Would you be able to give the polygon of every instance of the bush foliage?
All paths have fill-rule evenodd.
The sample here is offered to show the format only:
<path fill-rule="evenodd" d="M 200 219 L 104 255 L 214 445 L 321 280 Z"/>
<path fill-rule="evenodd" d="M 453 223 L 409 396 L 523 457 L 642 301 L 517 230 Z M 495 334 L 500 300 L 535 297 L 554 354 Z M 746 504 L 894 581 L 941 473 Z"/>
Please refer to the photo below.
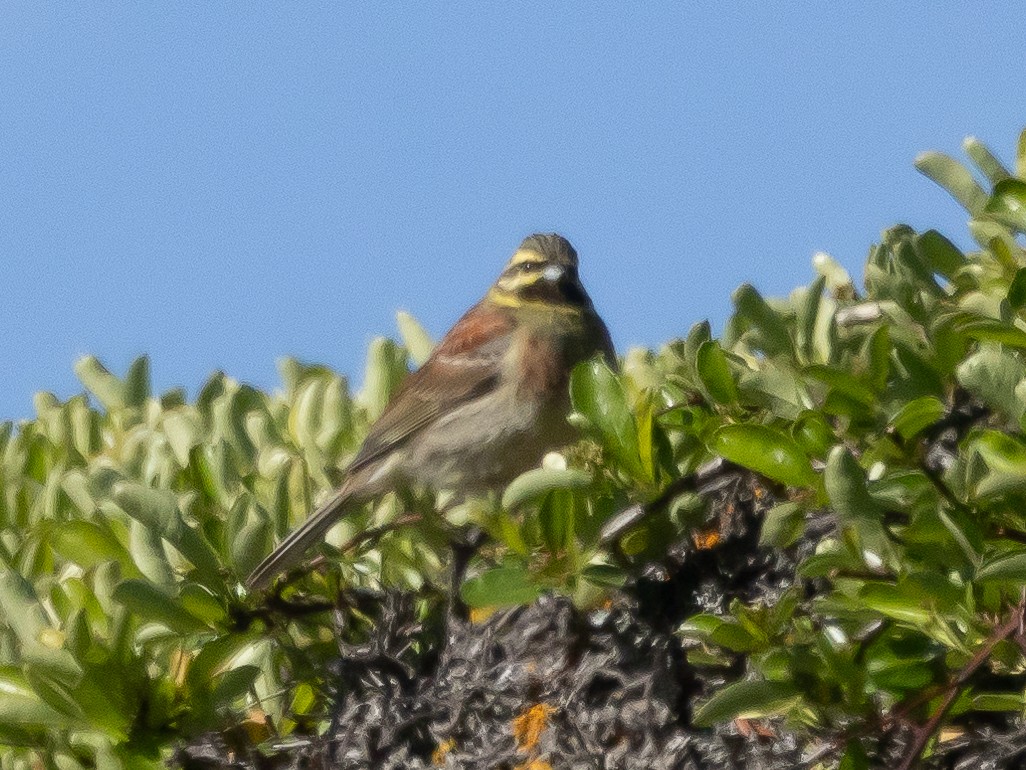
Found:
<path fill-rule="evenodd" d="M 595 606 L 665 557 L 668 544 L 708 530 L 714 515 L 691 481 L 715 458 L 755 471 L 775 493 L 760 536 L 765 548 L 784 548 L 803 538 L 815 538 L 794 585 L 772 605 L 735 601 L 728 612 L 687 617 L 677 632 L 692 667 L 721 667 L 731 681 L 693 707 L 693 724 L 770 718 L 822 745 L 823 766 L 866 767 L 872 737 L 900 717 L 918 720 L 917 754 L 947 725 L 990 712 L 1021 713 L 1026 707 L 1026 643 L 1021 628 L 1026 579 L 1026 260 L 1026 132 L 1014 174 L 974 139 L 964 147 L 983 180 L 946 155 L 925 154 L 916 165 L 967 207 L 976 250 L 965 254 L 939 232 L 894 227 L 869 251 L 863 290 L 826 254 L 815 257 L 816 279 L 782 299 L 765 298 L 749 284 L 734 292 L 735 310 L 718 340 L 704 321 L 659 351 L 632 350 L 617 374 L 598 361 L 580 366 L 572 378 L 573 416 L 588 439 L 514 481 L 500 496 L 461 502 L 404 490 L 361 508 L 330 533 L 322 560 L 289 576 L 267 595 L 247 595 L 240 580 L 329 491 L 409 365 L 425 359 L 432 343 L 412 318 L 400 315 L 401 342 L 373 342 L 360 391 L 325 367 L 282 361 L 283 389 L 269 395 L 216 373 L 190 403 L 180 391 L 153 394 L 145 357 L 119 379 L 92 357 L 75 365 L 87 393 L 64 402 L 39 393 L 35 419 L 0 426 L 0 689 L 0 768 L 161 767 L 175 744 L 213 730 L 240 727 L 256 741 L 318 732 L 329 718 L 324 677 L 341 641 L 359 641 L 375 621 L 357 598 L 385 589 L 409 593 L 425 625 L 439 622 L 455 589 L 471 608 L 529 603 L 545 592 L 564 594 L 581 606 Z"/>

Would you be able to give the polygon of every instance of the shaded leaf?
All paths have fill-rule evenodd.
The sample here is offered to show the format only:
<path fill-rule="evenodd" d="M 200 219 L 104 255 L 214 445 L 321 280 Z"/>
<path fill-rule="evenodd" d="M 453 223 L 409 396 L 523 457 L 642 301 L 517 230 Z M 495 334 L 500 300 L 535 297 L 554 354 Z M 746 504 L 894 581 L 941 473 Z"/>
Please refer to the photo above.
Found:
<path fill-rule="evenodd" d="M 618 377 L 605 362 L 599 359 L 594 359 L 576 366 L 572 374 L 570 390 L 573 405 L 601 435 L 605 447 L 632 474 L 642 478 L 645 473 L 641 458 L 637 428 L 624 388 Z"/>
<path fill-rule="evenodd" d="M 527 604 L 541 595 L 541 588 L 534 582 L 526 569 L 518 566 L 499 566 L 491 569 L 465 582 L 461 590 L 461 596 L 468 605 L 475 607 L 497 607 Z"/>
<path fill-rule="evenodd" d="M 113 595 L 114 600 L 126 607 L 129 611 L 143 619 L 160 623 L 178 633 L 186 634 L 209 631 L 208 625 L 187 611 L 168 593 L 147 582 L 140 580 L 126 580 L 117 586 Z"/>
<path fill-rule="evenodd" d="M 800 696 L 793 684 L 789 682 L 747 680 L 728 685 L 699 706 L 693 718 L 693 722 L 696 726 L 707 727 L 736 718 L 758 718 L 784 713 L 800 703 Z"/>

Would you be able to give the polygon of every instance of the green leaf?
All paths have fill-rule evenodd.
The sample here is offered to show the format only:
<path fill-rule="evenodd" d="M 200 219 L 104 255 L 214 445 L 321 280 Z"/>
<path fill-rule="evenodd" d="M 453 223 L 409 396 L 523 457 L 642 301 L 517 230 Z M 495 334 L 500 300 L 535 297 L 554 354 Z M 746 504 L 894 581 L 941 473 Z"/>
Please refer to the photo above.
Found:
<path fill-rule="evenodd" d="M 199 691 L 207 688 L 214 677 L 235 666 L 241 660 L 248 659 L 261 645 L 266 644 L 255 631 L 242 634 L 233 634 L 219 637 L 203 645 L 189 666 L 186 675 L 186 686 L 193 691 Z"/>
<path fill-rule="evenodd" d="M 573 495 L 567 490 L 555 490 L 546 496 L 539 511 L 539 524 L 543 541 L 550 553 L 561 554 L 572 544 L 575 535 L 576 513 L 575 501 Z"/>
<path fill-rule="evenodd" d="M 291 712 L 303 715 L 311 712 L 317 700 L 317 693 L 313 687 L 307 683 L 302 683 L 297 687 L 290 706 Z"/>
<path fill-rule="evenodd" d="M 213 680 L 213 687 L 211 691 L 210 699 L 213 704 L 222 706 L 229 705 L 234 701 L 247 693 L 261 671 L 259 667 L 252 665 L 243 665 L 225 672 Z"/>
<path fill-rule="evenodd" d="M 764 634 L 757 634 L 746 628 L 737 619 L 704 613 L 690 617 L 679 629 L 679 633 L 685 636 L 696 637 L 735 652 L 752 652 L 766 647 L 767 640 Z"/>
<path fill-rule="evenodd" d="M 745 319 L 753 329 L 758 332 L 758 337 L 753 343 L 756 348 L 762 350 L 767 356 L 788 353 L 792 350 L 791 340 L 780 314 L 773 310 L 754 287 L 748 284 L 744 284 L 732 294 L 737 314 Z"/>
<path fill-rule="evenodd" d="M 536 501 L 554 490 L 561 489 L 585 489 L 592 483 L 591 475 L 583 470 L 575 469 L 537 468 L 524 472 L 507 486 L 503 494 L 501 504 L 504 510 L 511 511 L 526 503 Z"/>
<path fill-rule="evenodd" d="M 220 600 L 208 589 L 196 583 L 189 582 L 182 585 L 179 592 L 178 602 L 187 612 L 210 626 L 219 626 L 227 620 L 227 614 Z"/>
<path fill-rule="evenodd" d="M 863 586 L 859 593 L 859 597 L 864 605 L 890 618 L 919 626 L 927 624 L 931 618 L 931 612 L 924 604 L 922 597 L 910 595 L 891 583 L 869 582 Z"/>
<path fill-rule="evenodd" d="M 363 386 L 357 398 L 365 408 L 370 419 L 376 419 L 382 412 L 390 399 L 391 395 L 407 374 L 406 361 L 406 352 L 393 341 L 385 338 L 378 338 L 373 340 L 368 350 Z"/>
<path fill-rule="evenodd" d="M 869 758 L 865 750 L 858 739 L 852 739 L 847 742 L 844 755 L 842 757 L 838 766 L 838 770 L 869 770 L 870 766 Z"/>
<path fill-rule="evenodd" d="M 868 410 L 875 407 L 876 399 L 873 390 L 867 385 L 858 380 L 855 376 L 843 370 L 822 365 L 810 365 L 803 370 L 804 374 L 829 386 L 832 392 L 840 393 Z"/>
<path fill-rule="evenodd" d="M 794 439 L 778 430 L 764 425 L 736 424 L 721 427 L 714 435 L 710 443 L 710 451 L 730 461 L 754 471 L 772 480 L 792 487 L 810 487 L 816 485 L 817 477 L 805 452 Z"/>
<path fill-rule="evenodd" d="M 473 607 L 496 607 L 529 604 L 540 596 L 542 591 L 541 587 L 533 581 L 526 568 L 513 565 L 494 567 L 465 582 L 461 589 L 461 596 L 466 603 Z"/>
<path fill-rule="evenodd" d="M 415 364 L 420 367 L 427 360 L 434 348 L 434 343 L 428 334 L 413 316 L 400 310 L 397 314 L 397 324 L 404 344 Z"/>
<path fill-rule="evenodd" d="M 946 413 L 946 408 L 940 400 L 933 396 L 924 396 L 905 403 L 888 421 L 906 442 L 912 439 L 925 429 L 939 421 Z"/>
<path fill-rule="evenodd" d="M 114 501 L 131 517 L 157 532 L 162 534 L 172 526 L 177 514 L 175 495 L 170 491 L 149 488 L 137 482 L 123 481 L 117 483 L 113 490 Z"/>
<path fill-rule="evenodd" d="M 1026 304 L 1026 268 L 1019 268 L 1016 272 L 1009 286 L 1007 298 L 1010 309 L 1014 312 L 1020 311 Z"/>
<path fill-rule="evenodd" d="M 0 572 L 0 605 L 6 625 L 12 629 L 22 644 L 33 645 L 38 643 L 41 633 L 50 626 L 32 586 L 20 575 L 10 570 Z"/>
<path fill-rule="evenodd" d="M 150 371 L 150 365 L 148 356 L 143 355 L 134 360 L 130 366 L 124 381 L 124 395 L 126 405 L 138 408 L 142 407 L 151 394 Z"/>
<path fill-rule="evenodd" d="M 883 511 L 869 493 L 865 473 L 848 450 L 842 446 L 836 446 L 829 454 L 824 474 L 824 486 L 832 507 L 836 510 L 842 523 L 857 537 L 860 555 L 870 568 L 876 570 L 885 565 L 893 566 L 895 562 L 893 548 L 886 534 L 883 523 Z"/>
<path fill-rule="evenodd" d="M 180 634 L 191 634 L 210 630 L 208 625 L 184 609 L 172 595 L 147 582 L 140 580 L 126 580 L 119 584 L 113 593 L 113 599 L 143 620 L 157 622 Z"/>
<path fill-rule="evenodd" d="M 603 445 L 632 475 L 643 479 L 645 472 L 641 457 L 637 427 L 623 385 L 618 377 L 603 360 L 596 358 L 578 365 L 572 373 L 570 389 L 574 409 L 581 413 L 600 433 Z"/>
<path fill-rule="evenodd" d="M 70 689 L 64 682 L 55 677 L 51 676 L 49 672 L 31 664 L 24 666 L 26 680 L 33 690 L 44 702 L 55 710 L 75 720 L 81 720 L 84 715 L 81 707 L 77 702 Z"/>
<path fill-rule="evenodd" d="M 1005 350 L 989 346 L 980 349 L 962 362 L 956 369 L 956 376 L 960 384 L 987 404 L 1017 421 L 1021 419 L 1026 411 L 1026 406 L 1016 394 L 1016 387 L 1026 376 L 1026 368 L 1018 358 Z"/>
<path fill-rule="evenodd" d="M 113 491 L 115 502 L 130 516 L 159 534 L 190 562 L 207 581 L 219 582 L 221 566 L 218 556 L 199 531 L 187 525 L 179 514 L 174 493 L 167 490 L 150 489 L 136 482 L 117 482 Z"/>
<path fill-rule="evenodd" d="M 1015 551 L 1000 554 L 985 561 L 976 574 L 976 580 L 983 582 L 996 582 L 1000 581 L 1026 584 L 1026 551 Z"/>
<path fill-rule="evenodd" d="M 704 320 L 693 324 L 684 342 L 684 358 L 687 362 L 696 360 L 698 351 L 702 344 L 712 339 L 711 334 L 711 327 L 708 321 Z"/>
<path fill-rule="evenodd" d="M 163 539 L 158 531 L 154 530 L 137 520 L 133 520 L 130 525 L 129 542 L 132 558 L 137 570 L 122 573 L 127 577 L 134 577 L 139 573 L 151 582 L 169 587 L 174 581 L 174 574 L 163 545 Z"/>
<path fill-rule="evenodd" d="M 1026 706 L 1026 700 L 1022 692 L 996 693 L 979 693 L 974 695 L 972 701 L 972 709 L 982 711 L 998 711 L 1021 712 Z"/>
<path fill-rule="evenodd" d="M 1026 178 L 1026 128 L 1020 134 L 1017 147 L 1016 166 L 1016 175 L 1020 178 Z"/>
<path fill-rule="evenodd" d="M 915 161 L 916 168 L 948 192 L 972 214 L 981 212 L 987 200 L 987 195 L 965 167 L 950 156 L 937 152 L 927 152 L 919 155 Z"/>
<path fill-rule="evenodd" d="M 811 456 L 824 457 L 828 451 L 837 441 L 833 428 L 822 413 L 814 410 L 807 410 L 799 415 L 794 424 L 791 431 L 792 435 L 799 445 Z"/>
<path fill-rule="evenodd" d="M 246 575 L 259 564 L 263 557 L 270 551 L 273 540 L 273 527 L 267 512 L 251 501 L 247 501 L 245 496 L 240 496 L 238 503 L 229 515 L 228 525 L 229 547 L 231 554 L 231 561 L 237 575 Z"/>
<path fill-rule="evenodd" d="M 789 682 L 746 680 L 729 685 L 718 692 L 698 708 L 693 718 L 693 723 L 700 727 L 708 727 L 737 718 L 761 718 L 785 713 L 800 703 L 801 698 L 795 686 Z"/>
<path fill-rule="evenodd" d="M 188 466 L 191 450 L 201 442 L 203 437 L 200 420 L 185 409 L 178 409 L 165 412 L 163 422 L 164 432 L 180 466 L 184 467 Z"/>
<path fill-rule="evenodd" d="M 619 589 L 623 587 L 629 579 L 628 573 L 622 568 L 607 564 L 590 564 L 583 569 L 581 575 L 584 579 L 593 584 L 601 587 Z"/>
<path fill-rule="evenodd" d="M 967 264 L 966 258 L 954 244 L 944 236 L 935 230 L 929 230 L 915 237 L 914 248 L 922 260 L 930 266 L 932 270 L 950 280 Z"/>
<path fill-rule="evenodd" d="M 15 725 L 57 730 L 66 729 L 72 725 L 71 720 L 63 713 L 46 704 L 32 688 L 21 672 L 5 666 L 0 668 L 0 691 L 4 695 L 0 699 L 0 731 Z"/>
<path fill-rule="evenodd" d="M 938 516 L 949 533 L 958 545 L 968 562 L 978 568 L 982 560 L 980 554 L 983 548 L 983 537 L 979 524 L 972 516 L 961 510 L 939 507 L 937 511 Z"/>
<path fill-rule="evenodd" d="M 737 387 L 725 354 L 717 341 L 710 340 L 703 343 L 698 350 L 696 362 L 697 370 L 703 384 L 714 401 L 724 404 L 734 404 L 738 401 L 739 395 Z"/>
<path fill-rule="evenodd" d="M 976 493 L 984 499 L 1026 489 L 1026 444 L 1016 438 L 994 430 L 984 430 L 975 435 L 967 447 L 981 458 L 989 471 L 976 485 Z"/>
<path fill-rule="evenodd" d="M 1026 232 L 1026 181 L 1010 178 L 996 184 L 993 193 L 984 208 L 984 212 L 1001 223 L 1020 232 Z"/>
<path fill-rule="evenodd" d="M 800 504 L 793 502 L 777 504 L 767 512 L 763 521 L 760 537 L 760 546 L 768 547 L 786 548 L 794 544 L 804 531 L 805 517 L 805 512 Z"/>
<path fill-rule="evenodd" d="M 985 342 L 999 343 L 1021 349 L 1026 349 L 1026 332 L 1014 325 L 990 318 L 965 318 L 955 323 L 953 327 L 956 331 L 973 339 Z"/>
<path fill-rule="evenodd" d="M 1011 177 L 1011 174 L 985 144 L 980 141 L 975 137 L 970 136 L 963 139 L 963 148 L 967 154 L 984 174 L 993 185 Z"/>
<path fill-rule="evenodd" d="M 804 363 L 813 363 L 816 359 L 816 333 L 820 309 L 824 304 L 823 294 L 826 284 L 826 278 L 821 274 L 806 288 L 798 305 L 798 314 L 796 324 L 796 344 L 801 353 Z"/>
<path fill-rule="evenodd" d="M 119 409 L 124 408 L 127 402 L 126 386 L 116 377 L 94 356 L 86 356 L 77 360 L 74 366 L 75 373 L 83 384 L 96 398 L 108 412 Z"/>
<path fill-rule="evenodd" d="M 98 524 L 83 520 L 73 520 L 61 523 L 51 529 L 51 544 L 65 558 L 86 569 L 108 560 L 117 562 L 126 576 L 141 576 L 129 553 L 109 528 Z"/>

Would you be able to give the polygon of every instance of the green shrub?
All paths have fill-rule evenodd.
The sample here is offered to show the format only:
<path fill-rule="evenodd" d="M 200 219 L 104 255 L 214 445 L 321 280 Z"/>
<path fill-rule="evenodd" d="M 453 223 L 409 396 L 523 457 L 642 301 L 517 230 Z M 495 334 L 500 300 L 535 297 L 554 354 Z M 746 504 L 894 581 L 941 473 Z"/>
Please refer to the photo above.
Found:
<path fill-rule="evenodd" d="M 413 318 L 399 317 L 404 346 L 385 339 L 372 344 L 361 392 L 326 368 L 282 361 L 283 391 L 265 395 L 218 372 L 191 403 L 179 391 L 153 395 L 145 357 L 118 379 L 91 357 L 75 365 L 87 393 L 62 403 L 46 392 L 36 396 L 36 419 L 0 426 L 0 742 L 0 767 L 161 767 L 175 741 L 238 724 L 259 738 L 316 730 L 324 717 L 325 667 L 337 654 L 336 637 L 358 640 L 374 618 L 350 605 L 337 628 L 330 609 L 358 589 L 398 588 L 416 595 L 425 622 L 442 613 L 449 588 L 450 543 L 473 525 L 489 536 L 469 564 L 460 594 L 469 605 L 483 608 L 528 602 L 545 591 L 565 593 L 584 606 L 597 603 L 713 516 L 688 479 L 717 456 L 761 474 L 782 501 L 768 513 L 762 535 L 766 547 L 788 547 L 816 520 L 831 525 L 799 568 L 800 585 L 772 608 L 735 602 L 729 615 L 694 615 L 678 631 L 695 665 L 718 666 L 741 659 L 745 674 L 696 707 L 696 724 L 739 717 L 772 717 L 811 736 L 828 735 L 837 749 L 824 760 L 865 766 L 865 739 L 900 717 L 916 717 L 924 745 L 943 721 L 979 711 L 1023 712 L 1025 680 L 1021 623 L 1026 574 L 1026 254 L 1018 239 L 1026 230 L 1026 132 L 1014 175 L 975 139 L 965 149 L 987 181 L 988 192 L 956 161 L 938 154 L 923 155 L 916 165 L 966 206 L 978 250 L 965 255 L 941 234 L 894 226 L 869 253 L 863 291 L 825 254 L 815 258 L 816 280 L 783 299 L 768 299 L 746 284 L 734 293 L 735 310 L 718 340 L 704 321 L 657 352 L 631 350 L 617 374 L 598 361 L 579 367 L 572 380 L 573 419 L 590 439 L 518 478 L 499 496 L 452 505 L 417 493 L 391 494 L 351 515 L 329 535 L 325 562 L 290 576 L 267 596 L 246 595 L 240 579 L 329 491 L 407 367 L 407 350 L 422 361 L 431 344 Z"/>

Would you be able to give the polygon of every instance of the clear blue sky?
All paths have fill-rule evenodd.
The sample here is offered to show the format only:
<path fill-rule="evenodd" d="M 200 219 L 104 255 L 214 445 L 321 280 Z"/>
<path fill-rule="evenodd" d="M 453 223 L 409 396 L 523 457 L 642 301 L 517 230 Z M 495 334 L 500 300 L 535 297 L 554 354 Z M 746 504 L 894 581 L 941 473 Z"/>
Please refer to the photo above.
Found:
<path fill-rule="evenodd" d="M 368 340 L 394 331 L 394 312 L 406 308 L 437 337 L 484 291 L 520 238 L 535 230 L 559 230 L 577 244 L 585 280 L 621 351 L 633 344 L 658 345 L 705 317 L 722 326 L 732 290 L 744 280 L 773 295 L 809 281 L 811 253 L 826 250 L 859 275 L 866 250 L 884 228 L 899 220 L 967 240 L 962 210 L 911 166 L 917 152 L 935 148 L 958 154 L 963 136 L 977 134 L 1008 161 L 1026 117 L 1019 86 L 1023 72 L 1022 7 L 1020 3 L 802 3 L 364 3 L 191 3 L 51 3 L 5 2 L 0 57 L 0 420 L 32 416 L 32 392 L 49 389 L 63 398 L 79 391 L 71 366 L 79 354 L 95 353 L 119 374 L 138 353 L 150 353 L 156 387 L 197 389 L 214 368 L 264 388 L 278 385 L 274 360 L 287 354 L 336 366 L 359 384 Z"/>

